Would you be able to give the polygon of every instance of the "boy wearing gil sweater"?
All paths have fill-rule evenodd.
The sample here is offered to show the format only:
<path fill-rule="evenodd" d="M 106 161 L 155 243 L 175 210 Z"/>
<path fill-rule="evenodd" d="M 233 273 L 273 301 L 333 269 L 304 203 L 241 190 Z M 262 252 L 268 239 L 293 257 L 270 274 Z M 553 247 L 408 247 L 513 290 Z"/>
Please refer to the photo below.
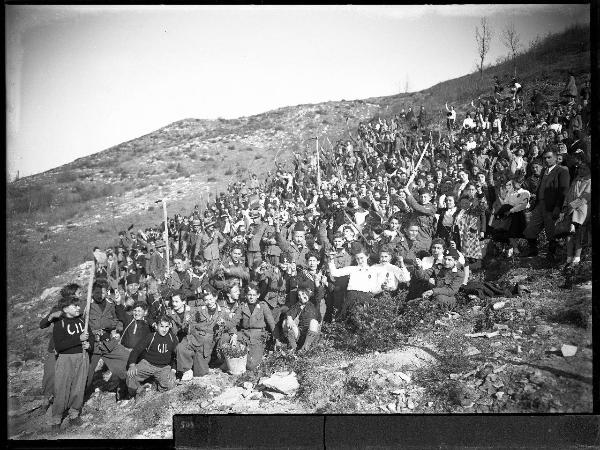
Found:
<path fill-rule="evenodd" d="M 127 365 L 127 385 L 130 395 L 138 396 L 144 393 L 144 388 L 140 384 L 153 377 L 157 382 L 159 391 L 164 391 L 172 389 L 175 384 L 175 370 L 170 367 L 174 367 L 175 357 L 178 340 L 170 331 L 171 322 L 167 316 L 161 316 L 157 321 L 157 331 L 146 335 L 131 351 Z"/>
<path fill-rule="evenodd" d="M 63 414 L 68 410 L 68 418 L 71 424 L 79 425 L 83 422 L 79 416 L 83 405 L 85 385 L 89 366 L 89 355 L 83 351 L 90 353 L 93 349 L 93 342 L 91 329 L 84 330 L 85 323 L 80 314 L 79 298 L 72 296 L 61 298 L 59 305 L 64 315 L 54 323 L 53 336 L 55 350 L 58 355 L 55 365 L 55 373 L 54 400 L 52 411 L 51 425 L 55 429 L 59 428 L 62 421 Z"/>

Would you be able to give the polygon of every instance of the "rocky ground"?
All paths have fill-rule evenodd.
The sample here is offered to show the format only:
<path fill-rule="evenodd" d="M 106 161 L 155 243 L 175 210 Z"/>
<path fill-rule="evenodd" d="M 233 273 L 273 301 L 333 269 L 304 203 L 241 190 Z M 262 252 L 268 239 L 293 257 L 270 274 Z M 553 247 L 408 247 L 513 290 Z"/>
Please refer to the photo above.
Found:
<path fill-rule="evenodd" d="M 15 352 L 9 353 L 9 436 L 14 439 L 121 438 L 172 438 L 171 419 L 176 413 L 378 413 L 584 413 L 592 411 L 591 264 L 588 258 L 582 266 L 573 290 L 557 290 L 563 279 L 558 268 L 539 260 L 490 260 L 486 272 L 489 277 L 504 273 L 497 281 L 512 284 L 518 282 L 526 289 L 520 297 L 494 299 L 490 304 L 477 298 L 463 299 L 453 312 L 438 315 L 433 322 L 423 324 L 412 331 L 407 341 L 393 351 L 359 354 L 336 350 L 326 336 L 309 355 L 270 354 L 258 372 L 235 376 L 214 368 L 208 376 L 178 385 L 174 390 L 161 394 L 153 391 L 137 402 L 132 400 L 117 403 L 101 373 L 96 374 L 98 389 L 86 403 L 82 414 L 84 425 L 51 432 L 46 428 L 45 408 L 41 394 L 42 352 L 25 360 Z M 15 311 L 41 316 L 54 303 L 58 287 L 67 280 L 80 280 L 86 278 L 88 269 L 84 263 L 56 280 L 56 288 L 46 290 L 40 297 L 19 303 Z M 47 331 L 25 330 L 13 319 L 8 322 L 17 337 L 20 331 L 25 339 L 38 333 L 40 343 L 47 342 Z M 284 374 L 284 394 L 264 381 L 273 373 Z"/>

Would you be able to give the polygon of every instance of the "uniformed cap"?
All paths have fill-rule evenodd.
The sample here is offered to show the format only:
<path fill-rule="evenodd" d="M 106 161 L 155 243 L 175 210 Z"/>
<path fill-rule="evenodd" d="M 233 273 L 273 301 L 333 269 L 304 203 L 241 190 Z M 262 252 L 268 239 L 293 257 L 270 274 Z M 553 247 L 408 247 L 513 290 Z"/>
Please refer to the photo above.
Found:
<path fill-rule="evenodd" d="M 458 260 L 459 256 L 458 252 L 456 249 L 449 247 L 451 248 L 446 249 L 444 253 L 444 256 L 450 256 L 454 258 L 456 260 Z"/>
<path fill-rule="evenodd" d="M 195 226 L 199 226 L 201 225 L 201 221 L 199 219 L 195 219 L 192 221 L 192 225 Z"/>
<path fill-rule="evenodd" d="M 256 210 L 251 210 L 249 213 L 250 218 L 255 219 L 260 217 L 260 213 Z"/>
<path fill-rule="evenodd" d="M 214 227 L 215 225 L 215 221 L 211 218 L 209 218 L 205 220 L 204 227 L 207 228 Z"/>

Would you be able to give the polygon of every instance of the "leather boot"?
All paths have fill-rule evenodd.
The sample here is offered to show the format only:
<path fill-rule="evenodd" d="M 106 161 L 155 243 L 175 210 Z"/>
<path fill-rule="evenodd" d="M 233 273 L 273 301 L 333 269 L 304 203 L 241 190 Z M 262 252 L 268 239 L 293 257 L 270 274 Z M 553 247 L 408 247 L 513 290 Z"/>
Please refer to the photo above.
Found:
<path fill-rule="evenodd" d="M 319 332 L 309 331 L 308 332 L 301 350 L 304 352 L 304 351 L 308 351 L 319 336 L 320 334 Z"/>

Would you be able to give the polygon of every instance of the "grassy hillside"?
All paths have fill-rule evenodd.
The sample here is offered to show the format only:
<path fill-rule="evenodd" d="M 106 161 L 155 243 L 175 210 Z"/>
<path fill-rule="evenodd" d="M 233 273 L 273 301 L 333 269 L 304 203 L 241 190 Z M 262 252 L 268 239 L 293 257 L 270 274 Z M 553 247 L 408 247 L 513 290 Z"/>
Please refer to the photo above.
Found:
<path fill-rule="evenodd" d="M 590 75 L 590 52 L 591 46 L 589 26 L 576 26 L 571 27 L 560 33 L 551 35 L 543 39 L 537 39 L 531 43 L 526 51 L 522 51 L 515 59 L 518 79 L 526 91 L 532 86 L 538 87 L 548 94 L 553 94 L 558 88 L 563 88 L 569 71 L 573 71 L 578 82 Z M 458 112 L 464 113 L 471 101 L 479 96 L 489 95 L 493 90 L 493 77 L 497 76 L 504 84 L 509 84 L 513 73 L 513 59 L 502 58 L 506 61 L 484 68 L 483 78 L 476 72 L 457 78 L 439 83 L 423 91 L 386 97 L 371 98 L 366 101 L 378 104 L 386 114 L 395 114 L 402 109 L 412 105 L 414 109 L 424 105 L 426 110 L 436 114 L 433 120 L 441 122 L 445 120 L 444 103 L 454 104 Z M 443 109 L 442 115 L 437 114 Z"/>
<path fill-rule="evenodd" d="M 516 412 L 521 413 L 589 413 L 592 407 L 591 282 L 591 257 L 586 253 L 573 292 L 558 291 L 557 286 L 562 280 L 562 272 L 542 259 L 491 260 L 485 270 L 486 280 L 511 284 L 519 282 L 530 291 L 519 298 L 505 298 L 505 307 L 495 310 L 481 302 L 461 298 L 455 312 L 443 316 L 431 314 L 399 315 L 407 328 L 398 339 L 383 345 L 372 330 L 364 336 L 373 344 L 362 353 L 350 346 L 354 339 L 337 339 L 331 331 L 312 354 L 296 359 L 275 354 L 267 356 L 258 373 L 235 377 L 216 371 L 192 385 L 181 385 L 167 393 L 147 396 L 140 404 L 123 402 L 116 405 L 110 392 L 100 392 L 83 406 L 84 426 L 69 432 L 69 437 L 90 438 L 171 438 L 171 418 L 174 413 L 340 413 L 448 413 Z M 113 244 L 118 230 L 157 224 L 162 220 L 162 209 L 154 203 L 159 198 L 167 198 L 170 213 L 189 212 L 193 205 L 253 173 L 263 175 L 278 162 L 289 161 L 292 152 L 315 146 L 308 139 L 316 135 L 332 142 L 347 135 L 346 120 L 351 131 L 360 120 L 397 113 L 403 107 L 424 105 L 434 116 L 447 99 L 463 112 L 472 99 L 491 91 L 493 74 L 505 77 L 512 72 L 512 63 L 506 62 L 485 70 L 483 81 L 477 73 L 451 80 L 420 92 L 359 100 L 293 106 L 233 120 L 184 119 L 154 132 L 43 173 L 7 185 L 8 362 L 10 436 L 24 438 L 55 438 L 59 435 L 43 431 L 45 420 L 41 400 L 42 359 L 46 351 L 48 330 L 39 330 L 38 322 L 56 301 L 56 288 L 70 281 L 86 283 L 92 247 Z M 554 94 L 564 85 L 566 71 L 572 69 L 580 83 L 590 72 L 589 28 L 574 28 L 536 44 L 516 61 L 527 94 L 532 85 Z M 219 397 L 249 382 L 255 387 L 260 376 L 291 368 L 297 372 L 301 388 L 297 396 L 279 401 L 239 397 L 234 404 L 218 403 Z M 575 357 L 563 358 L 561 349 L 564 344 L 578 347 Z M 471 335 L 485 331 L 485 338 Z"/>

